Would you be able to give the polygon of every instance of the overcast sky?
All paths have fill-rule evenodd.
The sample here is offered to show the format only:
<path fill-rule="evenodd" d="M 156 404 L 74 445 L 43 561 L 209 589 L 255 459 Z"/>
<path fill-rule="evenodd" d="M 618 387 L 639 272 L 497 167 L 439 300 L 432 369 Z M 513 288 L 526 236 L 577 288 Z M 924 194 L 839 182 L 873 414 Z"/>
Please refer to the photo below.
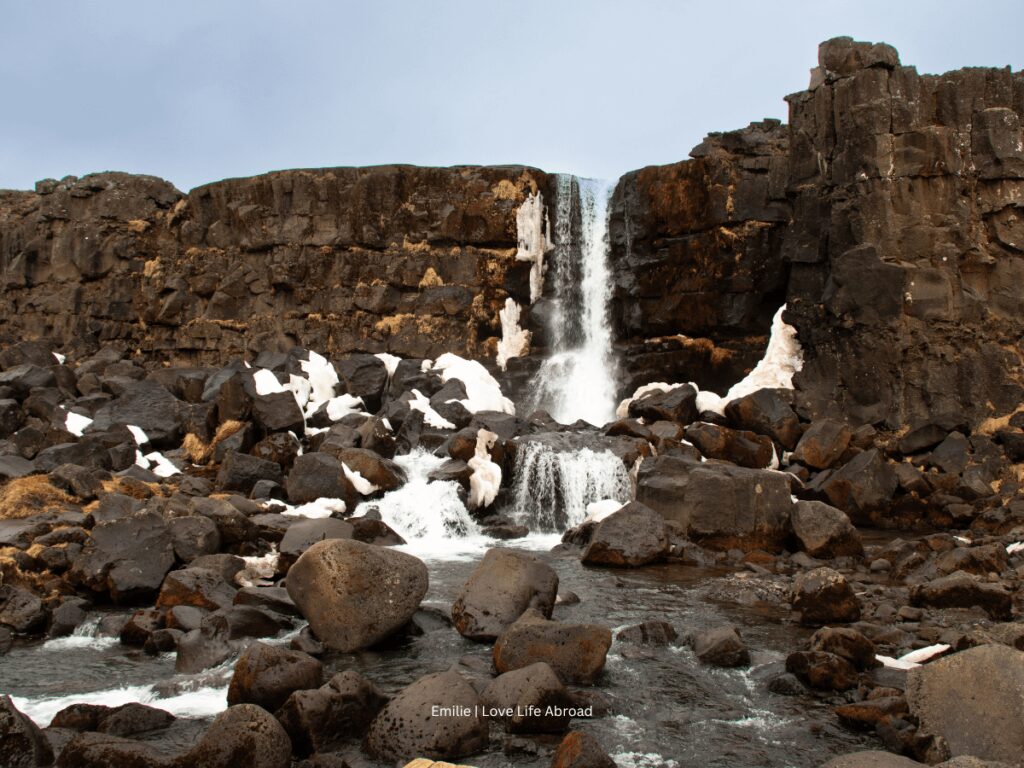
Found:
<path fill-rule="evenodd" d="M 30 188 L 37 179 L 117 169 L 162 176 L 184 190 L 205 182 L 285 168 L 404 162 L 429 165 L 518 163 L 610 179 L 631 168 L 683 159 L 707 132 L 737 128 L 767 116 L 786 119 L 785 94 L 806 88 L 819 41 L 838 35 L 891 42 L 920 72 L 940 72 L 969 65 L 1024 67 L 1024 1 L 934 2 L 899 0 L 845 2 L 592 0 L 327 1 L 181 0 L 171 3 L 134 0 L 0 0 L 0 188 Z"/>

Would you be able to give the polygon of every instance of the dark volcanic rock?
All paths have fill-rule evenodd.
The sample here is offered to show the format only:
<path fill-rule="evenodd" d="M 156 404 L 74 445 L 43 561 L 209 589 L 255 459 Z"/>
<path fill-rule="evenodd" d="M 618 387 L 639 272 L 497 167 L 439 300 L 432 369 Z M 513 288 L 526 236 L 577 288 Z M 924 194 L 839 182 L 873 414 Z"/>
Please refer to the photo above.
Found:
<path fill-rule="evenodd" d="M 669 541 L 664 518 L 653 510 L 638 502 L 631 502 L 599 522 L 591 537 L 589 542 L 581 557 L 582 562 L 589 565 L 640 566 L 663 560 L 669 552 Z"/>
<path fill-rule="evenodd" d="M 567 729 L 570 719 L 568 708 L 572 706 L 572 701 L 562 682 L 548 664 L 540 662 L 501 674 L 485 688 L 480 697 L 481 706 L 512 713 L 499 718 L 511 733 L 561 733 Z M 547 714 L 549 706 L 561 709 Z"/>
<path fill-rule="evenodd" d="M 959 571 L 947 576 L 941 577 L 920 585 L 911 586 L 910 597 L 911 605 L 941 608 L 977 606 L 985 610 L 995 619 L 1005 621 L 1011 619 L 1012 603 L 1012 596 L 1003 585 L 979 581 L 967 573 Z"/>
<path fill-rule="evenodd" d="M 798 501 L 794 505 L 791 517 L 793 531 L 807 553 L 813 557 L 824 558 L 862 555 L 864 550 L 859 534 L 843 511 L 822 502 L 814 501 Z"/>
<path fill-rule="evenodd" d="M 572 731 L 563 739 L 552 758 L 551 768 L 615 768 L 616 764 L 602 747 L 596 738 L 588 733 L 580 731 Z"/>
<path fill-rule="evenodd" d="M 348 739 L 362 738 L 373 719 L 386 703 L 388 699 L 368 680 L 352 670 L 337 673 L 327 684 L 312 690 L 298 690 L 291 694 L 276 715 L 291 738 L 294 752 L 302 757 L 315 752 L 326 752 Z"/>
<path fill-rule="evenodd" d="M 531 610 L 521 617 L 497 639 L 493 652 L 494 664 L 499 673 L 522 668 L 538 662 L 546 662 L 565 683 L 593 684 L 603 670 L 607 653 L 612 641 L 611 633 L 607 628 L 591 624 L 571 624 L 547 620 L 537 611 Z"/>
<path fill-rule="evenodd" d="M 731 668 L 750 665 L 750 653 L 735 627 L 727 626 L 704 631 L 696 635 L 691 642 L 695 654 L 702 662 L 714 666 Z"/>
<path fill-rule="evenodd" d="M 533 555 L 509 549 L 495 548 L 489 550 L 468 580 L 452 605 L 452 617 L 455 628 L 464 636 L 477 641 L 493 641 L 529 609 L 536 609 L 546 617 L 550 617 L 558 591 L 558 576 L 552 568 Z"/>
<path fill-rule="evenodd" d="M 53 755 L 51 748 L 43 732 L 26 716 L 16 709 L 9 696 L 0 696 L 0 763 L 11 768 L 42 768 L 52 763 Z"/>
<path fill-rule="evenodd" d="M 689 424 L 685 431 L 685 438 L 699 449 L 702 454 L 708 458 L 725 460 L 744 467 L 755 468 L 764 468 L 769 466 L 775 456 L 774 446 L 770 438 L 750 431 L 735 430 L 723 426 L 701 422 Z"/>
<path fill-rule="evenodd" d="M 898 485 L 896 474 L 877 449 L 872 449 L 859 454 L 827 478 L 822 487 L 831 504 L 848 513 L 855 522 L 868 522 L 871 518 L 871 513 L 885 509 Z"/>
<path fill-rule="evenodd" d="M 286 485 L 289 501 L 293 504 L 301 504 L 311 502 L 321 498 L 339 498 L 345 500 L 348 507 L 353 508 L 357 496 L 354 488 L 345 475 L 341 462 L 333 456 L 323 453 L 310 453 L 297 457 L 286 479 Z"/>
<path fill-rule="evenodd" d="M 291 745 L 287 734 L 275 718 L 258 706 L 250 704 L 233 705 L 217 716 L 197 744 L 182 757 L 177 764 L 205 768 L 233 768 L 240 765 L 249 768 L 286 768 L 290 765 Z"/>
<path fill-rule="evenodd" d="M 801 624 L 818 625 L 836 623 L 850 623 L 860 619 L 861 609 L 860 602 L 847 581 L 841 574 L 830 568 L 822 567 L 798 575 L 794 582 L 791 598 L 791 603 L 794 610 L 800 613 Z"/>
<path fill-rule="evenodd" d="M 318 688 L 323 683 L 323 668 L 319 661 L 303 653 L 257 642 L 252 644 L 243 652 L 234 668 L 227 695 L 228 705 L 245 703 L 256 704 L 271 712 L 280 708 L 294 691 Z"/>
<path fill-rule="evenodd" d="M 428 572 L 423 562 L 408 554 L 351 540 L 332 539 L 315 544 L 302 555 L 290 569 L 287 580 L 288 593 L 319 639 L 333 649 L 346 652 L 368 647 L 392 634 L 404 625 L 418 608 L 428 586 Z"/>

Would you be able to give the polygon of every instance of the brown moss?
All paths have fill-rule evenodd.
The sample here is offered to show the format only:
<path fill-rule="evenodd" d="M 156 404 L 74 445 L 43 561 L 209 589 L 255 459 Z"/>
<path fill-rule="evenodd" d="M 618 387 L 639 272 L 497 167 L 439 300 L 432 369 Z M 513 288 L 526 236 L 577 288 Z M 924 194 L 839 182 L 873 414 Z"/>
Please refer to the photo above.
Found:
<path fill-rule="evenodd" d="M 33 475 L 25 477 L 12 479 L 0 489 L 0 519 L 20 519 L 55 509 L 62 510 L 74 506 L 73 498 L 68 494 L 52 485 L 46 475 Z"/>
<path fill-rule="evenodd" d="M 200 465 L 207 465 L 212 458 L 214 451 L 219 444 L 233 435 L 245 426 L 245 422 L 229 420 L 222 423 L 218 428 L 212 440 L 207 445 L 197 434 L 189 433 L 185 436 L 182 447 L 193 464 Z"/>

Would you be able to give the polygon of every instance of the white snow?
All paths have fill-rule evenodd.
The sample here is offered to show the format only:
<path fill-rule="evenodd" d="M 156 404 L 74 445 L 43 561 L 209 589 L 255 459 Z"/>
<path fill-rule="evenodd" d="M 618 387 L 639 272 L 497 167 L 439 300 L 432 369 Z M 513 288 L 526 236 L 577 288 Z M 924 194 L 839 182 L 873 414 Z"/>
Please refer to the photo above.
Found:
<path fill-rule="evenodd" d="M 288 387 L 292 392 L 301 410 L 305 411 L 307 405 L 312 393 L 312 386 L 307 379 L 290 373 Z"/>
<path fill-rule="evenodd" d="M 455 425 L 442 417 L 431 407 L 429 400 L 417 389 L 413 389 L 412 392 L 414 399 L 409 402 L 410 409 L 419 411 L 424 414 L 424 420 L 427 425 L 439 429 L 455 429 Z"/>
<path fill-rule="evenodd" d="M 949 650 L 951 646 L 947 644 L 936 644 L 912 651 L 898 658 L 894 658 L 877 654 L 875 658 L 885 666 L 890 668 L 906 670 L 915 668 L 937 655 Z"/>
<path fill-rule="evenodd" d="M 496 411 L 514 415 L 515 407 L 511 400 L 503 396 L 500 385 L 479 362 L 465 359 L 452 353 L 444 353 L 434 362 L 433 369 L 441 372 L 443 381 L 447 382 L 452 379 L 458 379 L 463 382 L 467 393 L 467 398 L 460 401 L 472 414 L 482 411 Z"/>
<path fill-rule="evenodd" d="M 1012 555 L 1022 551 L 1024 551 L 1024 542 L 1015 542 L 1010 544 L 1006 546 L 1006 551 L 1008 555 Z"/>
<path fill-rule="evenodd" d="M 599 522 L 614 513 L 618 511 L 624 506 L 622 502 L 616 499 L 604 499 L 587 504 L 586 509 L 586 515 L 583 522 Z"/>
<path fill-rule="evenodd" d="M 126 427 L 131 433 L 136 444 L 141 447 L 149 442 L 148 436 L 146 434 L 141 428 L 135 425 L 126 425 Z"/>
<path fill-rule="evenodd" d="M 502 337 L 498 344 L 496 359 L 497 364 L 502 370 L 506 370 L 508 360 L 515 357 L 520 357 L 528 353 L 532 333 L 520 327 L 521 308 L 510 296 L 506 301 L 503 309 L 499 311 L 502 330 Z"/>
<path fill-rule="evenodd" d="M 377 492 L 380 488 L 362 476 L 360 472 L 350 469 L 343 461 L 342 465 L 345 475 L 359 494 L 366 496 Z"/>
<path fill-rule="evenodd" d="M 253 378 L 257 394 L 262 396 L 289 391 L 278 379 L 276 375 L 269 369 L 259 369 L 253 374 Z"/>
<path fill-rule="evenodd" d="M 313 414 L 320 405 L 334 397 L 335 393 L 335 387 L 339 382 L 337 373 L 333 365 L 325 358 L 317 353 L 310 351 L 308 360 L 300 362 L 300 366 L 307 376 L 311 389 L 311 394 L 307 409 L 307 417 Z"/>
<path fill-rule="evenodd" d="M 299 505 L 286 508 L 281 514 L 286 516 L 319 519 L 331 517 L 333 513 L 342 514 L 347 510 L 344 500 L 326 497 L 320 497 L 314 501 Z"/>
<path fill-rule="evenodd" d="M 539 191 L 528 196 L 519 208 L 516 215 L 518 247 L 516 255 L 516 260 L 531 262 L 530 283 L 531 303 L 537 302 L 543 292 L 545 270 L 544 256 L 551 248 L 549 228 L 542 195 Z"/>
<path fill-rule="evenodd" d="M 333 422 L 337 421 L 352 413 L 361 413 L 364 405 L 363 401 L 360 397 L 356 397 L 349 394 L 342 395 L 330 398 L 327 402 L 326 410 L 328 418 Z"/>
<path fill-rule="evenodd" d="M 152 471 L 159 477 L 164 478 L 179 474 L 180 470 L 169 460 L 159 452 L 152 452 L 143 457 L 149 464 L 148 468 Z"/>
<path fill-rule="evenodd" d="M 259 556 L 244 556 L 245 567 L 235 576 L 236 583 L 243 587 L 254 586 L 266 586 L 271 584 L 276 572 L 279 556 L 276 545 L 267 554 Z"/>
<path fill-rule="evenodd" d="M 52 352 L 53 356 L 57 360 L 58 364 L 64 364 L 66 360 L 66 356 L 60 353 L 56 352 Z"/>
<path fill-rule="evenodd" d="M 499 492 L 502 479 L 502 472 L 501 467 L 492 461 L 489 452 L 499 436 L 493 432 L 482 428 L 478 430 L 475 454 L 468 462 L 469 468 L 473 470 L 470 480 L 469 506 L 473 509 L 490 506 Z"/>
<path fill-rule="evenodd" d="M 792 377 L 803 368 L 803 354 L 794 328 L 786 323 L 782 318 L 786 305 L 784 304 L 776 313 L 773 320 L 769 342 L 764 356 L 744 379 L 732 386 L 725 396 L 720 396 L 712 392 L 700 390 L 694 382 L 689 384 L 698 390 L 696 406 L 700 412 L 709 411 L 724 415 L 725 408 L 728 403 L 762 389 L 793 389 Z M 628 417 L 628 409 L 631 402 L 653 392 L 667 392 L 683 385 L 655 382 L 638 388 L 631 398 L 622 401 L 615 412 L 618 418 Z"/>
<path fill-rule="evenodd" d="M 65 429 L 72 434 L 76 436 L 82 436 L 84 431 L 89 425 L 93 423 L 93 419 L 75 412 L 68 412 L 65 418 Z"/>
<path fill-rule="evenodd" d="M 400 357 L 387 353 L 379 353 L 374 355 L 383 362 L 387 371 L 389 381 L 394 375 L 398 365 L 401 361 Z"/>

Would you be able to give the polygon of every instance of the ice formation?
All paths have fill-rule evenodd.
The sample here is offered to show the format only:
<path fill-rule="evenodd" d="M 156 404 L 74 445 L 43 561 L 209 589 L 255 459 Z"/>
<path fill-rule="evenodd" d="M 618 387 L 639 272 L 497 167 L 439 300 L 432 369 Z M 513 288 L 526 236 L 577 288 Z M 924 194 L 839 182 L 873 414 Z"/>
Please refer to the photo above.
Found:
<path fill-rule="evenodd" d="M 528 354 L 532 333 L 520 327 L 521 307 L 510 297 L 506 299 L 504 308 L 499 313 L 502 330 L 502 337 L 498 344 L 496 360 L 497 364 L 502 370 L 506 370 L 507 362 L 510 358 L 523 356 Z"/>
<path fill-rule="evenodd" d="M 469 468 L 473 470 L 470 480 L 469 506 L 473 509 L 490 506 L 499 492 L 502 479 L 502 468 L 491 460 L 489 450 L 495 443 L 498 437 L 495 433 L 482 428 L 478 430 L 475 454 L 468 462 Z"/>
<path fill-rule="evenodd" d="M 452 379 L 458 379 L 463 382 L 468 396 L 459 402 L 471 413 L 483 411 L 496 411 L 514 415 L 515 407 L 511 400 L 503 395 L 499 384 L 479 362 L 465 359 L 452 353 L 446 353 L 434 360 L 433 369 L 441 372 L 442 379 L 445 383 Z"/>
<path fill-rule="evenodd" d="M 439 429 L 455 429 L 455 425 L 438 414 L 432 407 L 428 398 L 417 389 L 413 389 L 412 392 L 414 399 L 409 402 L 410 409 L 418 411 L 424 414 L 424 422 L 429 426 Z"/>
<path fill-rule="evenodd" d="M 538 300 L 543 292 L 545 269 L 544 256 L 551 249 L 549 228 L 542 195 L 539 191 L 528 196 L 519 208 L 516 215 L 518 245 L 516 260 L 531 262 L 530 282 L 531 304 Z"/>

